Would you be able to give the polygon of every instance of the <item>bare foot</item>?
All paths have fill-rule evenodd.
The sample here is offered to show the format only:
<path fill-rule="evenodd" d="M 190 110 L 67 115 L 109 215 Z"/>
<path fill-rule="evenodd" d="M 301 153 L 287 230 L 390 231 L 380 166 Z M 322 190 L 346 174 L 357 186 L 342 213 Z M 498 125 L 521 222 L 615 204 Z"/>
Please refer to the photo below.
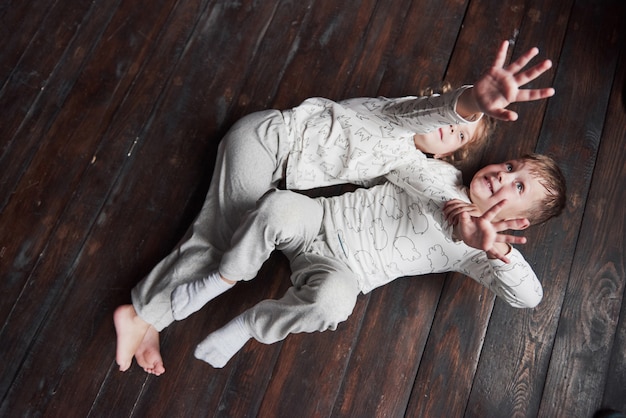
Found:
<path fill-rule="evenodd" d="M 136 361 L 143 368 L 145 372 L 159 376 L 165 372 L 165 370 L 160 352 L 159 337 L 158 331 L 152 326 L 150 326 L 145 335 L 135 354 Z"/>
<path fill-rule="evenodd" d="M 117 336 L 116 357 L 117 364 L 119 365 L 120 371 L 126 371 L 132 363 L 132 359 L 142 342 L 150 326 L 150 325 L 138 316 L 132 305 L 122 305 L 117 308 L 114 314 L 114 322 Z"/>

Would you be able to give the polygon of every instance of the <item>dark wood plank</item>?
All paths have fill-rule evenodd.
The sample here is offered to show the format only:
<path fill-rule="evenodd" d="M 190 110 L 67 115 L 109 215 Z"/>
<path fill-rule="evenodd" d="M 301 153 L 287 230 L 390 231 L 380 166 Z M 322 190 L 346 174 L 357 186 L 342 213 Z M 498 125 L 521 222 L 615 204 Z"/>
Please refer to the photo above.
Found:
<path fill-rule="evenodd" d="M 300 35 L 298 48 L 280 83 L 274 106 L 281 108 L 287 108 L 297 105 L 306 98 L 320 96 L 335 100 L 345 98 L 344 90 L 348 79 L 353 70 L 357 58 L 363 53 L 364 43 L 362 36 L 367 31 L 376 10 L 377 2 L 370 0 L 361 0 L 350 8 L 339 7 L 335 4 L 318 3 L 313 9 L 305 31 Z M 344 33 L 359 33 L 360 36 L 346 38 Z M 329 46 L 342 44 L 342 48 L 333 48 Z M 384 40 L 389 40 L 385 33 Z M 351 51 L 347 55 L 344 51 Z"/>
<path fill-rule="evenodd" d="M 625 129 L 626 125 L 626 49 L 624 45 L 626 35 L 622 33 L 622 47 L 619 64 L 616 74 L 611 101 L 603 133 L 603 143 L 600 150 L 598 166 L 611 184 L 615 183 L 618 189 L 610 193 L 601 193 L 603 181 L 599 180 L 591 187 L 593 191 L 601 194 L 594 204 L 595 211 L 590 212 L 597 217 L 600 213 L 604 213 L 604 209 L 600 207 L 606 197 L 610 197 L 613 202 L 625 201 L 619 196 L 624 194 L 625 177 L 623 161 L 618 158 L 623 152 L 623 146 L 626 135 Z M 602 408 L 610 408 L 626 412 L 626 400 L 623 395 L 623 389 L 626 385 L 626 363 L 623 356 L 626 351 L 626 310 L 623 306 L 625 298 L 623 293 L 621 299 L 622 304 L 613 342 L 606 378 L 602 403 Z M 623 232 L 624 212 L 619 210 L 619 202 L 617 207 L 613 206 L 612 210 L 616 211 L 614 219 L 609 216 L 603 216 L 602 221 L 609 223 L 615 222 L 617 225 L 612 228 L 611 239 L 616 241 L 616 247 L 612 248 L 610 253 L 601 255 L 602 259 L 607 259 L 614 263 L 613 269 L 618 272 L 623 287 L 626 274 L 623 270 L 624 262 L 624 243 L 619 241 L 620 221 Z M 605 244 L 601 241 L 595 251 L 601 251 Z M 604 144 L 605 139 L 609 141 L 610 147 Z M 622 241 L 625 234 L 621 233 Z M 604 169 L 604 163 L 608 168 Z M 592 235 L 596 233 L 594 228 Z"/>
<path fill-rule="evenodd" d="M 563 216 L 549 222 L 546 227 L 528 231 L 529 242 L 536 243 L 536 247 L 526 253 L 544 285 L 544 299 L 538 308 L 511 315 L 508 308 L 499 303 L 495 304 L 466 414 L 472 416 L 536 416 L 542 403 L 551 403 L 555 398 L 542 398 L 545 382 L 545 374 L 549 366 L 552 346 L 567 285 L 570 267 L 577 244 L 578 230 L 581 220 L 597 152 L 599 133 L 602 127 L 615 67 L 618 45 L 606 35 L 617 28 L 620 13 L 617 2 L 599 5 L 577 2 L 572 12 L 557 69 L 555 87 L 559 94 L 549 102 L 538 145 L 537 152 L 554 155 L 565 172 L 569 190 L 569 208 Z M 580 118 L 571 118 L 563 115 L 586 115 Z M 578 30 L 583 20 L 586 26 L 584 31 Z M 571 138 L 585 138 L 572 142 Z M 552 410 L 557 415 L 563 411 Z"/>
<path fill-rule="evenodd" d="M 576 248 L 548 372 L 543 397 L 551 402 L 542 401 L 540 414 L 575 414 L 588 417 L 601 406 L 625 410 L 624 385 L 618 390 L 619 378 L 612 381 L 607 380 L 608 375 L 619 376 L 621 366 L 614 360 L 615 370 L 609 367 L 611 354 L 624 358 L 619 343 L 614 345 L 619 316 L 622 308 L 626 277 L 624 243 L 626 228 L 623 204 L 626 197 L 626 151 L 624 145 L 626 138 L 626 117 L 621 96 L 624 83 L 625 61 L 622 55 L 621 64 L 616 70 L 604 130 L 589 132 L 590 140 L 600 142 L 600 147 L 582 223 L 579 242 Z M 607 31 L 603 44 L 615 43 L 616 48 L 611 50 L 624 49 L 617 32 Z M 606 383 L 613 393 L 621 392 L 620 396 L 610 395 L 607 405 L 603 405 L 603 390 Z M 612 70 L 616 56 L 605 56 L 604 65 Z M 620 17 L 620 8 L 612 9 L 616 16 Z"/>
<path fill-rule="evenodd" d="M 383 415 L 393 416 L 402 412 L 409 396 L 409 388 L 406 382 L 412 381 L 417 369 L 441 288 L 443 277 L 430 275 L 414 279 L 411 283 L 398 283 L 376 291 L 369 303 L 358 340 L 346 372 L 346 378 L 339 394 L 333 416 L 358 416 L 373 408 Z M 430 85 L 439 85 L 450 58 L 442 56 L 441 51 L 454 42 L 457 33 L 453 30 L 441 33 L 436 40 L 426 34 L 426 28 L 415 23 L 427 16 L 432 16 L 433 21 L 441 21 L 443 12 L 438 2 L 422 2 L 409 8 L 403 21 L 403 31 L 387 58 L 388 62 L 379 92 L 385 95 L 404 95 L 419 94 L 419 90 Z M 461 24 L 463 5 L 455 3 L 446 17 L 451 28 Z M 371 351 L 371 344 L 381 345 L 378 349 Z M 395 369 L 403 370 L 399 373 L 388 373 Z M 413 338 L 403 338 L 410 334 Z M 408 70 L 409 74 L 401 73 Z"/>
<path fill-rule="evenodd" d="M 14 31 L 14 37 L 18 35 L 27 36 L 29 33 L 28 26 L 35 21 L 39 30 L 28 42 L 22 42 L 12 37 L 7 39 L 9 48 L 21 48 L 20 56 L 0 91 L 0 104 L 7 115 L 0 119 L 1 145 L 0 164 L 5 166 L 3 180 L 0 184 L 0 212 L 4 209 L 16 189 L 25 169 L 35 157 L 38 148 L 50 140 L 47 131 L 57 116 L 60 108 L 83 68 L 85 61 L 89 56 L 92 43 L 98 40 L 117 6 L 117 2 L 108 2 L 101 5 L 88 1 L 57 2 L 40 22 L 33 12 L 32 22 L 27 18 L 26 27 Z M 45 9 L 44 4 L 39 8 L 36 3 L 23 3 L 23 7 L 29 7 L 31 11 Z M 10 15 L 9 19 L 16 19 L 19 17 Z M 57 100 L 45 100 L 54 96 Z M 83 21 L 91 24 L 81 25 Z"/>
<path fill-rule="evenodd" d="M 415 416 L 588 416 L 599 405 L 624 410 L 626 319 L 624 311 L 623 223 L 624 158 L 624 33 L 620 26 L 626 7 L 616 0 L 602 2 L 542 0 L 503 2 L 488 0 L 363 0 L 356 3 L 281 0 L 272 2 L 192 0 L 35 2 L 0 3 L 0 31 L 6 44 L 0 56 L 0 238 L 0 314 L 1 416 Z M 290 336 L 285 342 L 267 346 L 251 341 L 221 370 L 192 358 L 195 345 L 206 335 L 261 299 L 281 296 L 290 284 L 288 264 L 279 253 L 270 258 L 254 281 L 236 286 L 187 320 L 167 328 L 160 336 L 167 373 L 156 379 L 135 366 L 121 374 L 114 363 L 115 337 L 111 316 L 115 306 L 129 301 L 130 288 L 176 244 L 200 207 L 210 181 L 217 144 L 229 125 L 245 114 L 270 107 L 288 108 L 308 97 L 402 96 L 448 81 L 455 85 L 474 81 L 503 38 L 514 40 L 513 58 L 536 44 L 556 66 L 533 85 L 556 85 L 557 96 L 543 103 L 515 105 L 521 120 L 514 124 L 499 123 L 493 147 L 462 168 L 469 175 L 477 165 L 503 160 L 536 149 L 556 156 L 563 164 L 572 192 L 571 206 L 561 218 L 527 233 L 531 243 L 522 250 L 545 283 L 545 301 L 534 311 L 514 310 L 495 299 L 491 293 L 461 275 L 434 275 L 397 281 L 360 298 L 352 317 L 335 332 Z M 310 193 L 338 193 L 344 187 Z"/>
<path fill-rule="evenodd" d="M 415 381 L 405 415 L 410 417 L 441 416 L 441 414 L 452 416 L 462 416 L 465 409 L 493 304 L 493 297 L 488 290 L 462 275 L 456 274 L 446 279 L 439 304 Z"/>
<path fill-rule="evenodd" d="M 347 363 L 353 351 L 354 337 L 359 331 L 368 300 L 367 298 L 360 298 L 349 320 L 339 325 L 335 332 L 330 332 L 293 335 L 286 339 L 282 345 L 271 380 L 260 404 L 257 417 L 289 416 L 295 410 L 305 416 L 329 416 L 335 402 L 338 390 L 343 380 Z M 298 369 L 298 373 L 292 372 Z"/>
<path fill-rule="evenodd" d="M 463 22 L 469 1 L 451 2 L 442 7 L 441 2 L 431 1 L 411 2 L 411 7 L 406 10 L 406 17 L 402 22 L 402 30 L 389 58 L 389 63 L 384 74 L 378 94 L 389 97 L 398 97 L 408 95 L 419 95 L 422 89 L 429 88 L 438 88 L 444 78 L 446 70 L 450 63 L 450 57 Z M 471 60 L 471 65 L 475 65 L 476 61 Z"/>
<path fill-rule="evenodd" d="M 10 343 L 1 345 L 2 354 L 19 353 L 30 344 L 29 340 L 37 325 L 29 329 L 27 320 L 21 316 L 21 310 L 32 310 L 26 317 L 35 318 L 36 323 L 42 322 L 49 305 L 34 297 L 33 307 L 18 303 L 19 298 L 27 288 L 26 284 L 33 269 L 39 261 L 48 244 L 48 238 L 54 230 L 59 212 L 62 211 L 73 191 L 69 180 L 63 175 L 80 177 L 80 172 L 88 162 L 85 156 L 73 158 L 69 150 L 65 161 L 57 160 L 56 156 L 63 153 L 65 141 L 60 140 L 65 137 L 39 136 L 45 133 L 35 131 L 41 127 L 43 131 L 48 129 L 49 120 L 45 120 L 40 127 L 36 122 L 27 135 L 31 133 L 39 139 L 34 145 L 35 150 L 31 149 L 32 143 L 26 140 L 17 142 L 24 145 L 18 152 L 33 153 L 33 163 L 17 158 L 15 165 L 8 163 L 13 157 L 2 163 L 3 177 L 10 185 L 12 178 L 12 170 L 26 172 L 16 189 L 8 188 L 6 196 L 10 203 L 2 213 L 3 221 L 0 225 L 0 236 L 24 237 L 3 243 L 2 255 L 12 262 L 0 263 L 0 274 L 3 278 L 3 297 L 0 303 L 0 316 L 3 320 L 2 339 Z M 100 10 L 103 21 L 96 19 L 96 26 L 88 26 L 83 34 L 85 43 L 89 44 L 99 39 L 103 29 L 97 25 L 106 22 L 116 8 Z M 2 366 L 2 382 L 0 386 L 3 394 L 14 374 L 6 370 L 15 370 L 23 360 L 21 355 L 13 362 L 5 362 Z M 35 287 L 45 293 L 50 285 L 60 290 L 61 283 L 55 283 L 56 276 L 47 276 Z M 73 77 L 75 69 L 82 66 L 83 58 L 77 63 L 70 59 L 67 77 Z M 77 114 L 73 113 L 69 117 L 74 120 Z M 58 92 L 56 88 L 51 88 L 50 92 Z M 52 105 L 55 109 L 52 113 L 57 113 L 56 105 Z M 69 229 L 62 233 L 67 236 Z M 70 78 L 69 82 L 75 82 Z"/>
<path fill-rule="evenodd" d="M 137 54 L 141 60 L 149 50 L 149 43 L 135 42 L 135 49 L 128 46 L 128 40 L 133 38 L 126 31 L 141 31 L 148 36 L 157 37 L 159 21 L 167 18 L 169 9 L 165 2 L 151 14 L 136 10 L 137 25 L 123 26 L 131 19 L 132 13 L 122 8 L 113 20 L 104 39 L 126 46 L 125 53 L 105 45 L 86 68 L 66 104 L 68 111 L 60 115 L 53 127 L 54 133 L 72 126 L 68 131 L 80 145 L 74 148 L 65 146 L 65 141 L 49 141 L 49 148 L 40 149 L 36 157 L 37 164 L 32 164 L 25 176 L 25 181 L 31 176 L 37 178 L 48 170 L 48 177 L 42 178 L 40 187 L 35 190 L 19 189 L 7 209 L 25 211 L 20 217 L 25 221 L 18 226 L 12 225 L 12 232 L 38 238 L 32 245 L 32 269 L 24 267 L 19 273 L 24 283 L 16 281 L 5 288 L 7 297 L 3 306 L 11 306 L 11 321 L 6 321 L 1 334 L 12 345 L 2 347 L 14 353 L 24 352 L 32 343 L 29 339 L 36 338 L 51 311 L 66 304 L 65 299 L 75 280 L 77 257 L 102 255 L 102 242 L 94 241 L 84 248 L 85 236 L 91 232 L 95 223 L 104 223 L 105 215 L 98 213 L 117 177 L 116 172 L 124 161 L 132 142 L 114 141 L 105 142 L 110 148 L 97 155 L 102 135 L 97 132 L 107 115 L 112 116 L 136 74 L 132 71 L 133 57 Z M 23 360 L 3 364 L 2 387 L 4 391 Z M 40 199 L 49 219 L 42 222 L 38 211 L 27 210 L 24 205 L 32 205 L 33 199 Z M 87 94 L 86 85 L 97 91 L 105 92 L 100 97 Z M 100 272 L 91 271 L 78 277 L 98 277 Z M 76 113 L 82 116 L 81 124 L 75 126 L 70 123 L 76 120 Z M 77 300 L 89 301 L 103 299 L 77 296 Z M 38 283 L 28 293 L 22 292 L 22 287 L 29 288 L 32 283 Z M 63 157 L 50 161 L 48 152 Z M 66 344 L 59 342 L 58 348 L 69 348 Z M 53 338 L 64 335 L 53 331 Z M 9 294 L 8 289 L 15 290 L 15 296 Z M 74 195 L 85 199 L 71 200 Z M 40 349 L 47 351 L 49 347 L 45 344 Z M 109 250 L 117 245 L 103 247 Z M 114 54 L 115 59 L 106 58 Z M 31 369 L 36 375 L 40 371 Z M 111 64 L 108 69 L 103 63 Z M 86 285 L 92 283 L 77 281 Z M 30 385 L 36 391 L 37 385 Z M 90 112 L 82 112 L 85 107 Z M 89 262 L 83 265 L 89 268 Z"/>
<path fill-rule="evenodd" d="M 431 275 L 417 278 L 407 278 L 372 292 L 371 301 L 354 349 L 332 416 L 364 416 L 374 411 L 384 416 L 403 416 L 409 398 L 413 380 L 417 370 L 443 282 L 441 277 L 435 277 Z"/>
<path fill-rule="evenodd" d="M 460 292 L 459 285 L 447 284 L 442 298 L 456 303 L 444 303 L 445 309 L 439 309 L 416 381 L 408 412 L 410 416 L 438 416 L 449 413 L 453 416 L 462 416 L 465 410 L 489 321 L 494 300 L 494 295 L 473 283 L 467 283 Z M 539 14 L 549 21 L 567 21 L 567 5 L 562 2 L 560 8 L 532 5 L 516 8 L 494 2 L 473 2 L 468 13 L 468 20 L 474 22 L 480 30 L 462 31 L 447 77 L 452 80 L 460 80 L 463 76 L 475 80 L 483 69 L 469 68 L 455 60 L 481 57 L 486 64 L 491 61 L 500 39 L 510 39 L 513 43 L 509 52 L 512 60 L 533 46 L 539 46 L 544 59 L 549 48 L 540 44 L 548 37 L 556 42 L 564 37 L 565 25 L 542 25 L 526 16 Z M 483 153 L 482 165 L 514 158 L 533 149 L 540 131 L 546 102 L 514 106 L 520 117 L 516 123 L 499 122 L 490 148 Z M 481 42 L 480 34 L 488 30 L 498 32 L 483 49 L 477 51 L 472 46 Z M 547 73 L 536 84 L 550 87 L 553 74 Z M 507 315 L 518 315 L 515 308 L 506 307 Z M 492 21 L 502 22 L 496 30 L 489 29 Z M 525 254 L 533 249 L 531 244 L 519 249 Z M 553 52 L 558 59 L 558 48 L 552 48 Z M 452 379 L 441 380 L 449 376 L 456 376 Z M 456 277 L 452 280 L 470 280 Z M 517 28 L 522 28 L 517 35 Z M 474 167 L 478 162 L 472 161 Z"/>
<path fill-rule="evenodd" d="M 0 56 L 0 86 L 4 86 L 11 74 L 15 73 L 17 65 L 25 51 L 33 41 L 33 37 L 38 33 L 43 21 L 47 18 L 49 13 L 57 7 L 62 7 L 56 2 L 45 1 L 21 2 L 17 2 L 3 1 L 0 7 L 0 35 L 4 42 L 2 54 Z"/>
<path fill-rule="evenodd" d="M 285 103 L 281 103 L 281 99 L 276 98 L 280 86 L 300 48 L 302 40 L 310 36 L 307 32 L 310 28 L 310 22 L 314 8 L 314 1 L 306 2 L 277 2 L 271 21 L 258 40 L 259 44 L 248 71 L 243 78 L 244 83 L 239 92 L 233 105 L 233 111 L 228 115 L 231 122 L 240 117 L 256 111 L 272 108 L 282 109 L 289 107 L 289 103 L 296 104 L 300 96 L 297 92 L 293 92 L 294 97 L 289 97 Z M 318 95 L 323 95 L 324 91 L 320 91 Z M 277 59 L 267 59 L 272 57 Z"/>

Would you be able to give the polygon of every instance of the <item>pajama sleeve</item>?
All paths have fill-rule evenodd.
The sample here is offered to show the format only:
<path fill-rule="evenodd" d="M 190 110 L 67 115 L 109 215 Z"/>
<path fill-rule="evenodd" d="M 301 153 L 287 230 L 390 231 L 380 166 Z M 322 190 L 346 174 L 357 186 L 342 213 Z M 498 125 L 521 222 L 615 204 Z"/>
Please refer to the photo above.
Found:
<path fill-rule="evenodd" d="M 473 257 L 463 260 L 458 271 L 471 277 L 488 288 L 510 305 L 517 308 L 533 308 L 539 304 L 543 296 L 543 290 L 540 282 L 531 267 L 518 250 L 514 248 L 507 257 L 511 260 L 508 264 L 496 259 L 488 259 L 485 253 L 481 251 L 477 252 Z"/>
<path fill-rule="evenodd" d="M 456 125 L 474 123 L 481 119 L 482 114 L 470 119 L 466 119 L 460 116 L 456 111 L 456 107 L 459 96 L 466 90 L 473 86 L 464 86 L 456 90 L 438 95 L 418 97 L 411 96 L 393 99 L 388 99 L 382 108 L 381 112 L 396 123 L 417 133 L 424 133 L 429 132 L 438 127 L 452 124 Z"/>

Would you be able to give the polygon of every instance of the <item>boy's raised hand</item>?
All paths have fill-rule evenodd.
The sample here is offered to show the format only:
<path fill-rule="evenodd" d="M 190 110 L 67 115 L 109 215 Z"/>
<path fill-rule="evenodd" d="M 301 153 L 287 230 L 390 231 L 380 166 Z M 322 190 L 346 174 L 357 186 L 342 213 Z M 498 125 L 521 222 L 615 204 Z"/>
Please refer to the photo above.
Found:
<path fill-rule="evenodd" d="M 537 48 L 532 48 L 516 60 L 507 66 L 505 64 L 509 41 L 504 41 L 501 45 L 493 64 L 466 94 L 461 95 L 458 105 L 460 114 L 466 113 L 468 114 L 481 112 L 494 118 L 506 121 L 515 121 L 518 117 L 517 113 L 505 108 L 510 104 L 516 102 L 522 102 L 542 99 L 553 96 L 555 92 L 553 88 L 529 89 L 520 89 L 520 87 L 535 79 L 552 67 L 552 62 L 546 59 L 526 70 L 521 71 L 539 52 Z"/>
<path fill-rule="evenodd" d="M 444 215 L 447 221 L 454 226 L 455 235 L 461 239 L 469 246 L 485 251 L 489 258 L 497 258 L 508 264 L 509 260 L 506 256 L 510 249 L 508 243 L 515 243 L 522 244 L 526 243 L 526 238 L 500 233 L 506 230 L 522 230 L 529 226 L 528 220 L 524 218 L 499 221 L 494 221 L 495 217 L 499 212 L 507 200 L 502 200 L 481 215 L 474 205 L 458 200 L 450 200 L 444 207 Z"/>

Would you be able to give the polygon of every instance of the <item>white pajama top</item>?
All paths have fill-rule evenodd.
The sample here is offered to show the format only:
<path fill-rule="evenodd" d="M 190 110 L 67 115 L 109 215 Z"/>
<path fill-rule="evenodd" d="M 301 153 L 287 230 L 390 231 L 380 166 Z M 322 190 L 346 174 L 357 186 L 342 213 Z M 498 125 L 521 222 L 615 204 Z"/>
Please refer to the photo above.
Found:
<path fill-rule="evenodd" d="M 434 159 L 421 158 L 394 170 L 387 177 L 390 182 L 367 189 L 359 189 L 354 192 L 331 198 L 320 198 L 325 211 L 323 225 L 324 233 L 334 255 L 345 260 L 359 278 L 361 292 L 366 293 L 399 277 L 441 272 L 454 271 L 467 275 L 488 288 L 514 307 L 535 307 L 543 297 L 542 287 L 534 272 L 518 250 L 514 249 L 508 254 L 509 264 L 496 259 L 488 259 L 485 252 L 468 246 L 462 242 L 455 242 L 452 238 L 452 227 L 445 221 L 442 209 L 446 201 L 455 198 L 470 202 L 467 193 L 461 182 L 461 173 L 451 165 Z"/>
<path fill-rule="evenodd" d="M 303 190 L 327 185 L 350 183 L 365 185 L 376 184 L 372 180 L 381 177 L 396 167 L 407 163 L 422 153 L 415 148 L 413 138 L 416 133 L 426 133 L 443 126 L 472 123 L 479 119 L 465 120 L 456 111 L 456 103 L 461 93 L 472 86 L 464 86 L 459 89 L 439 95 L 419 97 L 411 96 L 392 99 L 382 97 L 376 98 L 358 98 L 337 102 L 322 98 L 310 98 L 295 108 L 282 112 L 289 134 L 290 148 L 286 166 L 286 188 Z"/>

